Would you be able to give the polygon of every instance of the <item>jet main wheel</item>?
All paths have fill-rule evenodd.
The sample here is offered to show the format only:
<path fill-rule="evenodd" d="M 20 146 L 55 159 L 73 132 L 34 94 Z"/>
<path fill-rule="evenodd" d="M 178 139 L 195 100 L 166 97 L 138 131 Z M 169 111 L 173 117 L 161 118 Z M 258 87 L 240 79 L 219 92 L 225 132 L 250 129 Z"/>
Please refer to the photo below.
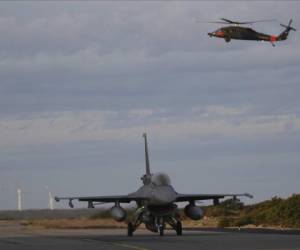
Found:
<path fill-rule="evenodd" d="M 133 236 L 133 230 L 134 232 L 133 227 L 133 226 L 131 222 L 129 222 L 127 226 L 127 230 L 128 236 L 131 236 L 129 237 Z"/>
<path fill-rule="evenodd" d="M 176 230 L 176 232 L 178 236 L 182 235 L 182 225 L 181 221 L 177 221 Z"/>
<path fill-rule="evenodd" d="M 162 225 L 163 226 L 159 226 L 159 230 L 160 236 L 163 236 L 164 234 L 164 226 Z"/>

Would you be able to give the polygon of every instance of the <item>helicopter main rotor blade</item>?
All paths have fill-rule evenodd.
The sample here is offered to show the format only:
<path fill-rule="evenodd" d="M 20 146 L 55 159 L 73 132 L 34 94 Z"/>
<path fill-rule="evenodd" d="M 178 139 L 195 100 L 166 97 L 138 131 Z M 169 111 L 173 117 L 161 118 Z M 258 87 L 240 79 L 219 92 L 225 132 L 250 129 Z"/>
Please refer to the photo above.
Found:
<path fill-rule="evenodd" d="M 276 19 L 268 19 L 252 21 L 242 22 L 235 21 L 225 18 L 221 18 L 219 19 L 223 21 L 206 21 L 196 20 L 197 23 L 205 23 L 222 24 L 233 24 L 237 25 L 252 24 L 260 22 L 269 22 L 276 21 Z"/>
<path fill-rule="evenodd" d="M 233 24 L 251 24 L 261 22 L 269 22 L 276 21 L 276 19 L 269 19 L 259 20 L 251 21 L 243 22 L 233 21 L 226 18 L 222 18 L 220 19 L 228 23 Z"/>
<path fill-rule="evenodd" d="M 200 23 L 207 23 L 220 24 L 229 24 L 227 22 L 217 21 L 213 22 L 207 21 L 198 21 L 198 20 L 195 22 Z"/>
<path fill-rule="evenodd" d="M 261 20 L 257 20 L 251 22 L 253 23 L 264 22 L 275 22 L 278 20 L 274 19 L 265 19 Z"/>
<path fill-rule="evenodd" d="M 228 23 L 237 23 L 237 22 L 224 18 L 219 18 L 222 20 Z"/>

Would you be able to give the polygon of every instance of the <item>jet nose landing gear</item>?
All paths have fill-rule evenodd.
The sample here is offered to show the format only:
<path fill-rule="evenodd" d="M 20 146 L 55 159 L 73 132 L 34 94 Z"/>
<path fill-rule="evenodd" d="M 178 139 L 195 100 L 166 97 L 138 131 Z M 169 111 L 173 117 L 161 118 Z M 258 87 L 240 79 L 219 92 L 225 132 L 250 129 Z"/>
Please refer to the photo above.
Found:
<path fill-rule="evenodd" d="M 165 223 L 163 217 L 159 217 L 158 219 L 157 217 L 156 226 L 158 231 L 161 237 L 162 236 L 164 235 Z"/>

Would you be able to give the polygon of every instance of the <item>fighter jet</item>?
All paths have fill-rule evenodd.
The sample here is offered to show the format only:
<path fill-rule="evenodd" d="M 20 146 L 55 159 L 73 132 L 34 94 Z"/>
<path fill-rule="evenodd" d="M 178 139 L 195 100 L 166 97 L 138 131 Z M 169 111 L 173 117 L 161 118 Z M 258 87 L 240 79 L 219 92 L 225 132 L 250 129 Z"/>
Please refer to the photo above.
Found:
<path fill-rule="evenodd" d="M 74 207 L 72 201 L 75 200 L 88 203 L 88 208 L 93 208 L 98 203 L 115 203 L 110 209 L 111 216 L 117 221 L 120 222 L 125 220 L 127 216 L 126 210 L 120 205 L 123 203 L 135 202 L 137 206 L 133 220 L 128 223 L 127 230 L 128 236 L 132 236 L 135 230 L 143 223 L 144 223 L 147 229 L 153 232 L 158 233 L 162 236 L 164 235 L 164 230 L 167 224 L 171 226 L 176 232 L 177 235 L 182 235 L 182 225 L 178 207 L 176 203 L 183 202 L 188 202 L 184 209 L 185 215 L 193 220 L 200 220 L 203 216 L 203 210 L 197 205 L 196 201 L 207 200 L 212 200 L 214 205 L 219 205 L 219 199 L 226 197 L 233 197 L 234 200 L 241 196 L 245 196 L 249 198 L 253 198 L 253 196 L 247 193 L 239 194 L 181 194 L 176 192 L 172 186 L 168 175 L 163 173 L 151 173 L 150 168 L 148 149 L 147 137 L 146 133 L 143 134 L 145 151 L 146 172 L 141 178 L 143 185 L 137 191 L 127 195 L 105 196 L 71 197 L 55 197 L 55 201 L 65 200 L 69 200 L 69 205 L 72 209 Z"/>

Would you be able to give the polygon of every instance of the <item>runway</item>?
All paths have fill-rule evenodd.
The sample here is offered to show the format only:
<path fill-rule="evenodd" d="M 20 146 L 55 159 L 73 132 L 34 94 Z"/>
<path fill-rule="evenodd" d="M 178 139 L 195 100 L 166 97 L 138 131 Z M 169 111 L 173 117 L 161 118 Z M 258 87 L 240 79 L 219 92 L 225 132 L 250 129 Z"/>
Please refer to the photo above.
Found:
<path fill-rule="evenodd" d="M 157 234 L 153 234 L 145 230 L 140 230 L 132 237 L 126 237 L 126 229 L 104 229 L 82 230 L 26 230 L 22 227 L 14 234 L 10 227 L 10 233 L 4 234 L 2 229 L 0 237 L 0 249 L 7 250 L 41 250 L 74 250 L 78 249 L 91 250 L 101 250 L 105 249 L 120 250 L 132 249 L 133 250 L 152 250 L 184 249 L 188 250 L 192 249 L 219 250 L 248 250 L 253 249 L 260 250 L 277 249 L 275 250 L 300 249 L 300 235 L 286 234 L 258 233 L 224 232 L 202 231 L 183 231 L 184 235 L 178 237 L 171 231 L 167 231 L 165 236 L 161 237 Z"/>

